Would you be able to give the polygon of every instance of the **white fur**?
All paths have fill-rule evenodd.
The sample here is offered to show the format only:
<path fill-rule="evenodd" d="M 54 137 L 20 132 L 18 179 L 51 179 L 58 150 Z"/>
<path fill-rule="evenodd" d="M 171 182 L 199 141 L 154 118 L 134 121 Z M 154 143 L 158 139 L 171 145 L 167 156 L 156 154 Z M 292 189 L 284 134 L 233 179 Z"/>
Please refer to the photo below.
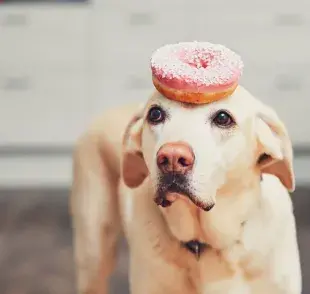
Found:
<path fill-rule="evenodd" d="M 101 279 L 106 281 L 111 272 L 110 259 L 107 267 L 104 260 L 115 246 L 115 240 L 120 223 L 112 223 L 116 216 L 120 218 L 130 249 L 130 281 L 132 294 L 175 294 L 253 294 L 301 294 L 301 275 L 294 216 L 290 196 L 286 190 L 294 190 L 294 177 L 291 144 L 286 130 L 274 111 L 256 99 L 241 86 L 231 97 L 215 103 L 190 108 L 164 98 L 157 91 L 141 110 L 136 107 L 114 111 L 95 125 L 97 151 L 95 159 L 93 153 L 79 151 L 75 162 L 76 174 L 72 197 L 75 239 L 77 260 L 84 260 L 83 266 L 77 264 L 77 271 L 80 282 L 79 293 L 106 293 L 106 283 L 97 282 Z M 195 163 L 190 178 L 190 183 L 195 195 L 203 202 L 216 205 L 208 213 L 196 206 L 186 197 L 181 196 L 168 208 L 157 207 L 153 200 L 159 173 L 156 163 L 156 153 L 163 144 L 182 140 L 192 146 L 195 156 Z M 233 129 L 221 129 L 211 124 L 212 114 L 221 109 L 228 110 L 235 118 L 237 126 Z M 198 239 L 209 244 L 213 248 L 204 252 L 198 261 L 190 252 L 180 246 L 180 242 Z M 147 123 L 146 118 L 149 108 L 155 104 L 161 105 L 170 115 L 164 123 L 154 126 Z M 80 164 L 81 158 L 86 162 L 100 162 L 102 168 L 97 167 L 93 172 L 101 172 L 102 183 L 91 180 L 92 165 Z M 129 120 L 136 112 L 140 115 L 129 127 L 124 144 L 121 149 L 121 135 Z M 95 222 L 116 231 L 104 230 L 100 235 L 98 229 L 87 228 L 86 224 L 95 224 Z M 255 163 L 262 152 L 271 155 L 271 160 L 260 165 Z M 135 161 L 129 172 L 125 165 L 128 153 Z M 119 198 L 108 190 L 119 186 Z M 86 247 L 96 241 L 102 245 L 99 253 L 98 246 Z M 103 210 L 97 208 L 103 202 L 109 205 Z M 88 205 L 83 208 L 84 197 L 89 197 Z M 136 156 L 137 152 L 142 152 L 144 161 Z M 119 213 L 113 209 L 116 205 L 120 208 Z M 147 171 L 149 175 L 140 177 Z M 91 248 L 95 248 L 96 252 L 90 252 Z M 106 178 L 113 179 L 107 183 Z M 117 167 L 121 162 L 122 168 Z"/>

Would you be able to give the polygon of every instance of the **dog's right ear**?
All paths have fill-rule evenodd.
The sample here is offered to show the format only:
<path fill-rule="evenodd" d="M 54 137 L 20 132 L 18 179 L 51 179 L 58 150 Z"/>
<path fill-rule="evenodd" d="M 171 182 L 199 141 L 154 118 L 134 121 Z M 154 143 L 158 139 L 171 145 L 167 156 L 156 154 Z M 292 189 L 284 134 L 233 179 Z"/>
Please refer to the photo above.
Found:
<path fill-rule="evenodd" d="M 123 139 L 123 150 L 121 168 L 122 175 L 125 183 L 128 187 L 133 188 L 138 187 L 144 180 L 148 174 L 148 170 L 144 160 L 143 154 L 141 148 L 142 135 L 143 123 L 143 110 L 140 110 L 137 114 L 133 116 L 126 128 L 125 133 Z"/>
<path fill-rule="evenodd" d="M 292 144 L 288 132 L 283 123 L 274 111 L 269 107 L 263 104 L 258 112 L 256 131 L 260 152 L 257 164 L 262 173 L 272 174 L 279 178 L 279 179 L 289 192 L 293 192 L 295 188 L 295 179 L 293 165 L 293 153 Z"/>

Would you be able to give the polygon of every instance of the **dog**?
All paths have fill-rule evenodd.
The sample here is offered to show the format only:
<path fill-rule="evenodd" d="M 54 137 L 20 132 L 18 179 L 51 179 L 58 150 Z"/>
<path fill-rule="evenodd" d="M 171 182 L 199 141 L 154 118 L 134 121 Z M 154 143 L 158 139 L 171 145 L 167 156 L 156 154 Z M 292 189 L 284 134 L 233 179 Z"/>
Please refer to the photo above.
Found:
<path fill-rule="evenodd" d="M 301 294 L 301 276 L 300 261 L 293 210 L 290 194 L 295 188 L 292 145 L 287 130 L 274 110 L 257 99 L 239 85 L 235 92 L 229 97 L 213 103 L 202 105 L 185 104 L 165 98 L 157 91 L 142 105 L 135 104 L 110 110 L 95 121 L 79 139 L 74 150 L 71 207 L 78 294 L 108 294 L 109 279 L 115 265 L 117 240 L 123 232 L 128 242 L 130 255 L 129 277 L 131 293 L 136 294 L 259 294 Z"/>

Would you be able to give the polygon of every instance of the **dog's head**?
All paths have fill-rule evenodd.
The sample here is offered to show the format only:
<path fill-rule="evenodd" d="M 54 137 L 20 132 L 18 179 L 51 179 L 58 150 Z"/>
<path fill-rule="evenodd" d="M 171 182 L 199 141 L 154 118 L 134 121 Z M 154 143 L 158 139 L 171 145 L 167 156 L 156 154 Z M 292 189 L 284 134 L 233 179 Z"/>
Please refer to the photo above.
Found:
<path fill-rule="evenodd" d="M 294 188 L 294 178 L 292 164 L 292 147 L 285 127 L 273 110 L 256 99 L 242 87 L 238 87 L 232 96 L 224 100 L 204 105 L 191 105 L 169 100 L 163 97 L 160 93 L 156 92 L 128 125 L 124 139 L 124 150 L 122 164 L 123 177 L 126 185 L 133 188 L 139 186 L 149 174 L 154 190 L 154 201 L 163 206 L 170 205 L 178 195 L 188 197 L 194 204 L 207 211 L 215 205 L 217 191 L 230 182 L 246 181 L 249 176 L 257 176 L 258 180 L 262 173 L 268 173 L 277 176 L 284 186 L 291 192 Z"/>

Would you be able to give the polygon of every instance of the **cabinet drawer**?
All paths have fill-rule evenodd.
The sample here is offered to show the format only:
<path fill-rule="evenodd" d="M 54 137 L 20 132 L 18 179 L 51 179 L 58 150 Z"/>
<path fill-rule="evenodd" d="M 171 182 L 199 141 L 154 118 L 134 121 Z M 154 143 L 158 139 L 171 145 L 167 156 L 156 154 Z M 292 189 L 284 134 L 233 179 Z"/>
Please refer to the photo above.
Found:
<path fill-rule="evenodd" d="M 167 43 L 172 43 L 189 39 L 190 37 L 190 28 L 185 21 L 187 12 L 184 10 L 171 11 L 167 10 L 163 10 L 160 12 L 156 12 L 150 9 L 142 10 L 129 10 L 131 11 L 112 9 L 100 12 L 94 12 L 94 17 L 92 20 L 92 26 L 98 28 L 102 28 L 100 37 L 93 40 L 92 49 L 100 62 L 106 59 L 112 62 L 118 62 L 135 56 L 149 60 L 150 56 L 154 50 Z"/>
<path fill-rule="evenodd" d="M 35 36 L 30 37 L 26 40 L 20 40 L 18 39 L 7 42 L 0 44 L 0 49 L 1 53 L 0 60 L 1 67 L 5 66 L 12 66 L 20 64 L 24 66 L 43 67 L 49 67 L 76 66 L 78 65 L 85 66 L 87 59 L 85 45 L 79 39 L 73 39 L 70 41 L 64 39 L 61 43 L 58 36 L 58 42 L 52 39 L 46 37 L 39 39 Z M 15 47 L 14 51 L 11 50 Z"/>
<path fill-rule="evenodd" d="M 221 43 L 233 40 L 238 41 L 241 39 L 254 39 L 258 37 L 260 38 L 272 35 L 274 43 L 279 38 L 295 34 L 307 36 L 310 28 L 310 17 L 307 18 L 304 14 L 284 13 L 280 13 L 272 14 L 274 13 L 265 14 L 251 13 L 253 14 L 248 14 L 237 17 L 233 15 L 225 16 L 224 14 L 221 19 L 216 15 L 200 19 L 192 23 L 192 38 L 202 40 L 207 40 L 212 42 Z"/>
<path fill-rule="evenodd" d="M 254 1 L 240 0 L 231 1 L 221 0 L 216 1 L 200 1 L 197 7 L 196 11 L 200 13 L 200 15 L 217 15 L 219 19 L 224 18 L 224 16 L 230 15 L 236 18 L 242 17 L 247 15 L 257 14 L 266 15 L 270 13 L 287 12 L 305 12 L 309 10 L 310 6 L 309 1 L 307 0 L 286 1 L 278 0 L 269 1 L 269 0 Z"/>
<path fill-rule="evenodd" d="M 310 78 L 307 72 L 308 64 L 294 64 L 288 63 L 276 64 L 263 67 L 265 66 L 250 66 L 242 78 L 242 84 L 255 96 L 274 108 L 284 122 L 288 129 L 294 144 L 310 144 L 310 126 L 306 124 L 306 119 L 309 111 L 308 94 L 310 90 Z"/>
<path fill-rule="evenodd" d="M 22 64 L 34 66 L 73 64 L 85 62 L 86 58 L 87 34 L 87 10 L 63 9 L 43 8 L 30 8 L 23 10 L 18 6 L 19 10 L 9 7 L 13 10 L 1 11 L 0 18 L 0 32 L 1 36 L 0 51 L 1 51 L 0 62 L 7 64 Z"/>
<path fill-rule="evenodd" d="M 25 30 L 30 30 L 34 32 L 53 33 L 72 35 L 76 34 L 81 30 L 85 30 L 85 26 L 88 22 L 91 10 L 84 7 L 70 5 L 69 7 L 63 6 L 44 5 L 40 6 L 32 5 L 34 6 L 26 5 L 28 6 L 20 5 L 1 6 L 0 13 L 0 28 L 2 33 L 22 32 Z"/>
<path fill-rule="evenodd" d="M 51 144 L 58 143 L 65 144 L 73 142 L 85 126 L 88 118 L 88 105 L 86 100 L 89 96 L 88 79 L 84 73 L 68 73 L 62 72 L 51 74 L 34 73 L 30 74 L 25 71 L 23 76 L 8 77 L 2 78 L 0 94 L 1 105 L 0 112 L 1 121 L 0 128 L 0 132 L 1 144 L 49 143 Z"/>
<path fill-rule="evenodd" d="M 310 57 L 308 53 L 310 49 L 310 45 L 307 38 L 308 33 L 306 31 L 298 30 L 283 30 L 278 32 L 273 31 L 258 33 L 251 36 L 244 36 L 240 35 L 234 39 L 231 38 L 227 43 L 228 46 L 243 56 L 248 62 L 262 64 L 265 66 L 275 63 L 284 63 L 288 61 L 295 63 L 310 62 Z"/>
<path fill-rule="evenodd" d="M 95 10 L 101 12 L 105 11 L 109 13 L 115 11 L 122 12 L 126 13 L 134 11 L 151 11 L 157 13 L 157 12 L 164 13 L 172 13 L 175 11 L 184 11 L 185 13 L 191 9 L 197 9 L 189 1 L 185 0 L 156 1 L 133 0 L 129 1 L 115 0 L 110 0 L 106 1 L 93 1 L 96 8 Z"/>

